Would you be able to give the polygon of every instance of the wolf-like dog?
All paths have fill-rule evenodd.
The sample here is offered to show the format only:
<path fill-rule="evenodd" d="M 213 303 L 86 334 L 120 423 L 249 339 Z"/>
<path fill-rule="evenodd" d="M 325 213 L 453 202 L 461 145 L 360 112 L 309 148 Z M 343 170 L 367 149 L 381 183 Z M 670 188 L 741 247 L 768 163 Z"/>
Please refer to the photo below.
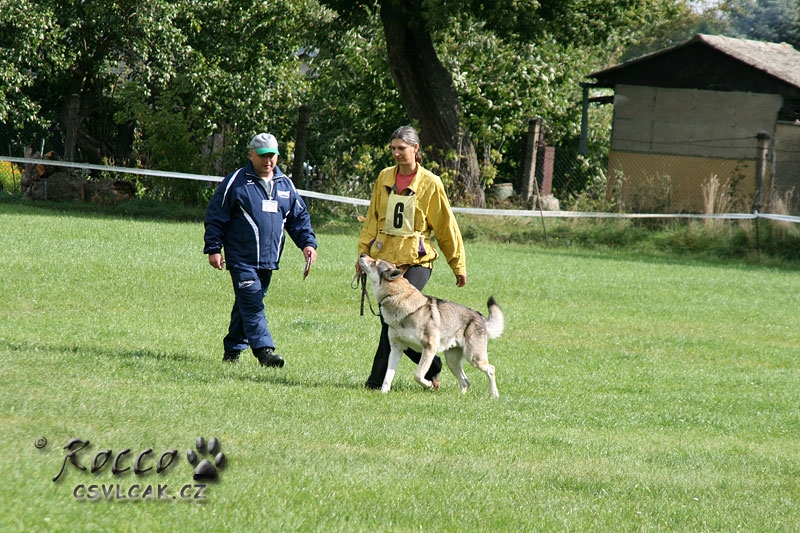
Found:
<path fill-rule="evenodd" d="M 387 372 L 381 389 L 383 393 L 388 393 L 404 350 L 409 347 L 423 353 L 413 378 L 424 387 L 432 389 L 434 384 L 425 378 L 436 353 L 444 352 L 447 366 L 457 379 L 462 393 L 466 392 L 470 384 L 462 367 L 464 359 L 487 374 L 489 384 L 489 395 L 499 397 L 495 376 L 495 367 L 488 363 L 488 339 L 500 337 L 504 328 L 504 315 L 493 297 L 488 298 L 488 318 L 473 310 L 452 302 L 425 295 L 413 286 L 393 263 L 374 259 L 364 254 L 359 259 L 359 266 L 367 275 L 384 321 L 389 327 L 388 334 L 391 347 Z"/>

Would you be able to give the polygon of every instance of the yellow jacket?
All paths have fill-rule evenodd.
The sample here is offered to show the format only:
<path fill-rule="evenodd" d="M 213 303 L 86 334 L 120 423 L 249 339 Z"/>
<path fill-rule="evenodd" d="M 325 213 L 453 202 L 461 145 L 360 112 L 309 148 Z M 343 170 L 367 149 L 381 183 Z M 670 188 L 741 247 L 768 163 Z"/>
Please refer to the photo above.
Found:
<path fill-rule="evenodd" d="M 439 247 L 455 275 L 466 274 L 466 263 L 465 250 L 460 230 L 454 216 L 440 178 L 418 164 L 416 174 L 408 188 L 413 190 L 415 203 L 413 231 L 413 236 L 390 235 L 384 231 L 390 194 L 395 183 L 395 177 L 398 170 L 397 166 L 388 167 L 381 171 L 375 184 L 363 227 L 358 241 L 358 255 L 365 253 L 374 258 L 381 259 L 400 265 L 421 265 L 430 268 L 438 255 L 431 241 L 432 230 Z"/>

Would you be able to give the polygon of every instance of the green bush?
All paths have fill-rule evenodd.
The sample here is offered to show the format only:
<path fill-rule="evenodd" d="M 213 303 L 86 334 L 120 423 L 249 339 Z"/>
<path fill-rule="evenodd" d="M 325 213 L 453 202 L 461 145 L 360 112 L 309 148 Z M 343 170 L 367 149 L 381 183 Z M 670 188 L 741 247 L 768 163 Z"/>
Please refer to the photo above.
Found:
<path fill-rule="evenodd" d="M 21 191 L 21 183 L 20 183 L 22 171 L 18 166 L 6 161 L 0 161 L 0 189 L 1 189 L 10 194 L 19 194 Z"/>

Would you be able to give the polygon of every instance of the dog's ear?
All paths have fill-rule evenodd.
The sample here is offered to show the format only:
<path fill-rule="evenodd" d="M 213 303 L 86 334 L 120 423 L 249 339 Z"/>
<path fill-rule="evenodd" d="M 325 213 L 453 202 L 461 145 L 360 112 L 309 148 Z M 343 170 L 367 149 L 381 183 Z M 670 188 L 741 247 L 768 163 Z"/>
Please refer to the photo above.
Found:
<path fill-rule="evenodd" d="M 387 270 L 383 272 L 383 276 L 385 280 L 391 281 L 400 277 L 404 274 L 401 270 L 395 268 L 393 269 Z"/>

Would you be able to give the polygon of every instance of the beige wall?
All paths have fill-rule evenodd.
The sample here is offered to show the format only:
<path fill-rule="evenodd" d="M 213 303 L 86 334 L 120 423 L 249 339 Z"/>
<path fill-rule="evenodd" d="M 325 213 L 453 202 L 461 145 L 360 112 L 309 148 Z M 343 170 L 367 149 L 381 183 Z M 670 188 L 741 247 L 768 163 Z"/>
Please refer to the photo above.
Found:
<path fill-rule="evenodd" d="M 676 89 L 623 85 L 617 85 L 615 89 L 614 116 L 612 139 L 612 150 L 697 156 L 731 159 L 747 159 L 756 157 L 756 135 L 762 131 L 774 134 L 777 114 L 782 104 L 782 98 L 778 95 L 735 92 L 704 91 L 692 89 Z"/>
<path fill-rule="evenodd" d="M 782 197 L 789 191 L 795 188 L 794 197 L 800 196 L 800 124 L 780 122 L 776 125 L 775 146 L 775 170 L 773 184 L 771 191 L 774 195 Z"/>

